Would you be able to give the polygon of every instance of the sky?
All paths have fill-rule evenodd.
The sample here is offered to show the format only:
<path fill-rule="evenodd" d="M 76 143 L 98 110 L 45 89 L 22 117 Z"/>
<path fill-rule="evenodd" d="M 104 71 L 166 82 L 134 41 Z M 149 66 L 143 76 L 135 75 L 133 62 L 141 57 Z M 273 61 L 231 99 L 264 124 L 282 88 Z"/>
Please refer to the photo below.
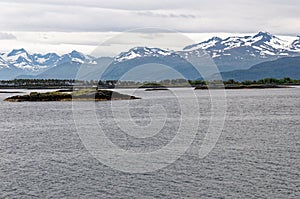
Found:
<path fill-rule="evenodd" d="M 170 47 L 179 48 L 190 42 L 200 42 L 212 36 L 218 36 L 225 37 L 231 35 L 253 34 L 263 30 L 278 35 L 296 36 L 300 34 L 300 0 L 253 0 L 249 1 L 233 0 L 108 0 L 64 0 L 0 0 L 0 52 L 23 47 L 32 51 L 42 52 L 47 51 L 54 51 L 60 53 L 64 53 L 73 49 L 87 53 L 93 51 L 99 44 L 127 31 L 152 27 L 163 31 L 181 34 L 189 38 L 184 42 Z"/>

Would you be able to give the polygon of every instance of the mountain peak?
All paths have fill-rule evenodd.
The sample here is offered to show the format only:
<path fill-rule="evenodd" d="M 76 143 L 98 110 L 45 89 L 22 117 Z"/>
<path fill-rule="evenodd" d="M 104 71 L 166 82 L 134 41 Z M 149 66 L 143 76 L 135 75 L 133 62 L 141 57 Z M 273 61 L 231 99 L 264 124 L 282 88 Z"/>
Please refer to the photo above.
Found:
<path fill-rule="evenodd" d="M 213 37 L 207 41 L 221 41 L 223 40 L 219 37 L 213 36 L 215 37 Z"/>
<path fill-rule="evenodd" d="M 72 50 L 70 54 L 83 54 L 75 50 Z"/>
<path fill-rule="evenodd" d="M 134 59 L 140 57 L 157 57 L 171 55 L 171 53 L 170 51 L 159 48 L 145 47 L 138 46 L 140 47 L 135 47 L 130 49 L 126 52 L 123 52 L 118 55 L 115 59 L 115 61 L 120 62 L 127 60 Z"/>
<path fill-rule="evenodd" d="M 299 38 L 295 40 L 294 40 L 292 44 L 293 45 L 291 45 L 294 50 L 299 50 L 300 48 L 300 36 L 296 36 Z"/>
<path fill-rule="evenodd" d="M 27 53 L 27 51 L 23 48 L 19 48 L 21 49 L 13 49 L 10 53 L 9 52 L 7 56 L 13 56 L 23 53 Z"/>
<path fill-rule="evenodd" d="M 73 58 L 78 58 L 84 60 L 85 59 L 85 55 L 82 53 L 75 50 L 72 51 L 68 54 L 66 54 Z"/>
<path fill-rule="evenodd" d="M 256 38 L 261 37 L 265 40 L 271 40 L 274 36 L 268 32 L 264 32 L 260 31 L 260 32 L 253 36 L 253 38 Z"/>
<path fill-rule="evenodd" d="M 131 48 L 128 52 L 133 51 L 137 53 L 145 53 L 156 52 L 160 53 L 158 52 L 168 52 L 168 51 L 163 49 L 151 47 L 142 46 L 138 46 L 138 47 Z"/>
<path fill-rule="evenodd" d="M 207 40 L 200 43 L 194 44 L 187 46 L 184 48 L 182 49 L 185 50 L 190 50 L 188 51 L 201 48 L 203 49 L 207 49 L 217 44 L 217 43 L 221 43 L 219 42 L 224 41 L 219 37 L 215 37 L 217 36 L 213 37 Z"/>

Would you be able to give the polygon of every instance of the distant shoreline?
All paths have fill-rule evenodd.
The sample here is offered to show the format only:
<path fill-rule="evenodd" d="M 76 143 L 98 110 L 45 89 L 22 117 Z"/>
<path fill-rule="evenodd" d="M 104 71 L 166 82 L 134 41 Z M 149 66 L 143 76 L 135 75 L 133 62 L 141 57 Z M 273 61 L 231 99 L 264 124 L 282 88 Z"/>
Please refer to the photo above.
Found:
<path fill-rule="evenodd" d="M 257 89 L 274 89 L 278 88 L 282 89 L 287 88 L 293 88 L 300 87 L 300 85 L 250 85 L 230 86 L 223 85 L 213 86 L 208 86 L 204 85 L 206 86 L 178 86 L 158 87 L 146 87 L 148 88 L 140 87 L 125 87 L 105 88 L 98 88 L 102 90 L 121 89 L 138 89 L 147 91 L 168 90 L 174 88 L 189 88 L 197 90 L 219 90 L 223 89 L 228 90 L 236 90 Z M 56 90 L 60 92 L 72 92 L 74 87 L 70 88 L 46 88 L 48 87 L 40 88 L 16 88 L 18 87 L 12 88 L 1 88 L 0 86 L 0 94 L 7 93 L 22 93 L 24 92 L 16 91 L 5 91 L 14 89 L 19 90 L 23 89 L 24 90 Z"/>
<path fill-rule="evenodd" d="M 102 87 L 98 89 L 144 89 L 148 91 L 149 90 L 167 90 L 170 88 L 193 88 L 196 90 L 220 89 L 261 89 L 282 88 L 293 88 L 293 86 L 300 86 L 300 85 L 296 84 L 297 85 L 268 85 L 264 84 L 248 85 L 224 85 L 221 84 L 217 85 L 211 85 L 191 86 L 162 86 L 156 87 L 158 86 L 146 86 L 148 87 L 143 86 L 139 87 L 131 86 L 114 87 L 108 88 Z M 13 91 L 4 91 L 7 90 L 17 89 L 32 90 L 58 90 L 62 92 L 72 92 L 74 88 L 77 89 L 79 88 L 77 86 L 71 87 L 36 87 L 38 88 L 32 87 L 0 87 L 0 93 L 21 93 L 23 92 Z M 87 88 L 92 88 L 90 87 L 84 87 Z"/>
<path fill-rule="evenodd" d="M 230 89 L 234 90 L 245 89 L 266 89 L 283 88 L 293 88 L 289 85 L 269 85 L 261 84 L 263 85 L 256 84 L 258 85 L 214 85 L 206 86 L 208 85 L 201 86 L 197 86 L 196 85 L 195 90 L 200 90 L 217 89 Z"/>
<path fill-rule="evenodd" d="M 94 80 L 86 81 L 88 80 L 60 79 L 24 79 L 4 80 L 0 80 L 0 89 L 26 89 L 31 90 L 48 89 L 52 89 L 69 90 L 71 91 L 79 89 L 87 89 L 91 88 L 96 89 L 151 89 L 176 88 L 185 88 L 208 89 L 254 89 L 277 88 L 288 88 L 292 86 L 300 86 L 300 80 L 295 80 L 288 77 L 279 79 L 273 78 L 266 78 L 258 80 L 252 80 L 238 81 L 231 79 L 225 81 L 221 80 L 199 80 L 173 79 L 171 80 L 169 79 L 157 81 L 145 81 L 137 82 L 139 81 L 111 80 Z"/>

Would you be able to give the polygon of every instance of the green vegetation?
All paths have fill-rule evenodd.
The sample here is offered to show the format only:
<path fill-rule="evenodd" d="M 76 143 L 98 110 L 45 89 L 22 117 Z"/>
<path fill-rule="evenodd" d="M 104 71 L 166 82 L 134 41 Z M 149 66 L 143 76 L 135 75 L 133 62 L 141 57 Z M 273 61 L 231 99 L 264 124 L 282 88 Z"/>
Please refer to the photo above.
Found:
<path fill-rule="evenodd" d="M 83 83 L 83 81 L 78 82 L 78 81 L 72 80 L 68 80 L 48 79 L 15 79 L 13 80 L 1 80 L 0 83 L 0 88 L 68 88 L 73 86 L 76 82 L 81 83 Z"/>
<path fill-rule="evenodd" d="M 97 89 L 88 88 L 86 89 L 82 89 L 75 91 L 72 92 L 72 96 L 75 97 L 76 97 L 89 94 L 95 94 L 96 90 Z"/>
<path fill-rule="evenodd" d="M 221 84 L 219 83 L 226 85 L 295 85 L 300 84 L 300 80 L 294 80 L 288 77 L 286 77 L 281 79 L 271 78 L 266 78 L 259 80 L 255 81 L 248 81 L 250 80 L 238 82 L 233 79 L 232 79 L 225 81 L 211 81 L 209 82 L 202 80 L 189 81 L 190 85 L 194 86 L 198 86 L 210 84 Z"/>
<path fill-rule="evenodd" d="M 227 80 L 229 81 L 224 81 L 224 84 L 239 84 L 243 85 L 260 84 L 265 84 L 282 85 L 299 84 L 300 84 L 300 80 L 294 80 L 288 77 L 286 77 L 281 79 L 271 78 L 266 78 L 256 81 L 241 81 L 243 82 L 234 81 L 233 79 Z"/>
<path fill-rule="evenodd" d="M 103 81 L 90 80 L 90 81 L 67 80 L 49 79 L 26 79 L 4 80 L 0 81 L 0 88 L 11 88 L 42 89 L 73 89 L 73 87 L 78 88 L 139 88 L 148 88 L 171 87 L 188 87 L 193 86 L 193 87 L 209 85 L 218 85 L 222 84 L 230 86 L 235 85 L 300 85 L 300 80 L 294 80 L 288 77 L 286 77 L 281 79 L 267 78 L 255 81 L 243 81 L 239 82 L 232 79 L 225 81 L 216 80 L 212 81 L 196 80 L 189 80 L 181 79 L 154 81 L 150 82 L 148 81 L 145 82 L 127 81 L 107 80 Z"/>
<path fill-rule="evenodd" d="M 256 81 L 241 81 L 241 82 L 230 79 L 226 81 L 217 81 L 203 82 L 205 81 L 199 82 L 200 81 L 195 82 L 191 81 L 190 84 L 196 87 L 196 89 L 208 89 L 208 88 L 212 89 L 216 88 L 235 89 L 249 89 L 254 88 L 254 89 L 275 88 L 285 88 L 289 86 L 290 85 L 296 85 L 300 84 L 300 80 L 293 80 L 290 78 L 286 77 L 286 78 L 279 79 L 271 78 L 267 78 Z"/>

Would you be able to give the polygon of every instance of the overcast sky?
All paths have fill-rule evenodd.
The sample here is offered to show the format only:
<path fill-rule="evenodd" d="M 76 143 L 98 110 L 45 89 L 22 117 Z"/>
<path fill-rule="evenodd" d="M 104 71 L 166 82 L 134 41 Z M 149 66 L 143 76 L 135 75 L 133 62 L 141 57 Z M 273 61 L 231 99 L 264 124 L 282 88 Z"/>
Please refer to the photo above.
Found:
<path fill-rule="evenodd" d="M 0 44 L 6 44 L 10 41 L 12 46 L 23 45 L 25 41 L 30 46 L 33 41 L 28 41 L 28 37 L 35 39 L 36 44 L 42 42 L 54 45 L 60 44 L 62 46 L 77 45 L 77 47 L 87 49 L 92 47 L 91 41 L 85 37 L 88 35 L 94 35 L 88 38 L 103 40 L 117 32 L 121 32 L 137 28 L 154 27 L 168 29 L 180 32 L 193 37 L 192 39 L 201 39 L 204 33 L 222 34 L 225 33 L 254 33 L 260 31 L 267 31 L 279 35 L 290 35 L 295 36 L 299 34 L 300 26 L 300 0 L 253 0 L 249 1 L 235 0 L 149 0 L 68 0 L 63 1 L 61 0 L 2 0 L 0 3 L 0 39 L 5 41 L 0 42 Z M 60 40 L 69 40 L 65 42 Z M 13 42 L 14 39 L 19 42 Z M 55 49 L 55 46 L 50 47 Z"/>

